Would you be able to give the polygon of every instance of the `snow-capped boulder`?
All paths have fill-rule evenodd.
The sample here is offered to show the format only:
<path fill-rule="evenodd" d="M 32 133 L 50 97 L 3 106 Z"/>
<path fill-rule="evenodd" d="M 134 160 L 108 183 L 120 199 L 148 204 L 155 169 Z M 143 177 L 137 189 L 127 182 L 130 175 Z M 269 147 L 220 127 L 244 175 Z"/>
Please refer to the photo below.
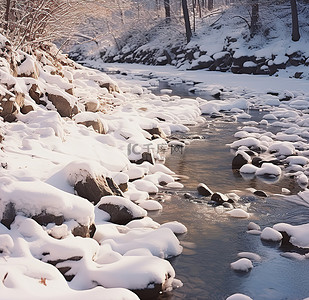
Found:
<path fill-rule="evenodd" d="M 200 183 L 197 188 L 198 193 L 203 196 L 206 196 L 207 197 L 212 195 L 213 193 L 208 187 L 206 184 L 202 183 Z"/>
<path fill-rule="evenodd" d="M 243 151 L 238 151 L 237 155 L 233 158 L 232 163 L 232 169 L 240 169 L 243 165 L 248 164 L 251 160 L 250 156 L 246 153 Z"/>
<path fill-rule="evenodd" d="M 223 203 L 228 201 L 229 200 L 228 196 L 227 196 L 224 194 L 217 192 L 216 192 L 212 194 L 211 197 L 211 201 L 213 201 L 217 203 L 218 204 L 223 204 Z"/>
<path fill-rule="evenodd" d="M 278 242 L 282 240 L 282 235 L 279 231 L 274 229 L 275 228 L 267 227 L 265 228 L 264 228 L 261 234 L 261 239 L 267 241 Z"/>
<path fill-rule="evenodd" d="M 262 168 L 257 169 L 255 173 L 258 176 L 268 176 L 273 177 L 280 176 L 282 171 L 280 167 L 271 163 L 263 163 L 261 167 Z"/>
<path fill-rule="evenodd" d="M 78 195 L 82 197 L 87 199 L 95 205 L 99 202 L 102 197 L 110 195 L 114 195 L 123 196 L 122 192 L 116 183 L 110 178 L 105 178 L 104 176 L 100 176 L 92 177 L 89 173 L 84 179 L 77 181 L 74 185 L 74 189 Z"/>
<path fill-rule="evenodd" d="M 248 296 L 243 294 L 237 293 L 235 294 L 234 294 L 230 296 L 227 298 L 225 299 L 228 300 L 251 300 L 253 299 Z"/>
<path fill-rule="evenodd" d="M 292 245 L 299 248 L 304 248 L 308 249 L 309 247 L 309 223 L 294 226 L 289 224 L 283 223 L 278 223 L 273 226 L 274 230 L 275 230 L 279 231 L 282 235 L 283 236 L 282 243 L 286 245 Z"/>
<path fill-rule="evenodd" d="M 84 198 L 96 205 L 100 200 L 103 196 L 114 195 L 123 196 L 122 192 L 118 186 L 110 176 L 109 178 L 109 172 L 103 167 L 95 163 L 88 162 L 83 160 L 74 161 L 65 166 L 63 170 L 65 178 L 79 196 Z"/>
<path fill-rule="evenodd" d="M 248 213 L 242 209 L 238 208 L 234 209 L 231 209 L 233 210 L 227 212 L 227 215 L 228 213 L 231 217 L 238 218 L 248 218 L 250 216 L 249 213 Z"/>
<path fill-rule="evenodd" d="M 147 216 L 147 211 L 137 205 L 130 200 L 122 197 L 116 196 L 105 196 L 98 202 L 96 206 L 97 208 L 106 212 L 110 215 L 110 222 L 122 225 L 124 225 L 135 219 L 140 219 Z"/>
<path fill-rule="evenodd" d="M 58 91 L 55 93 L 51 92 L 47 92 L 47 96 L 48 100 L 52 103 L 58 112 L 62 117 L 72 117 L 72 115 L 78 114 L 78 110 L 76 105 L 72 103 L 73 102 L 69 99 L 69 95 L 65 95 L 64 92 Z"/>

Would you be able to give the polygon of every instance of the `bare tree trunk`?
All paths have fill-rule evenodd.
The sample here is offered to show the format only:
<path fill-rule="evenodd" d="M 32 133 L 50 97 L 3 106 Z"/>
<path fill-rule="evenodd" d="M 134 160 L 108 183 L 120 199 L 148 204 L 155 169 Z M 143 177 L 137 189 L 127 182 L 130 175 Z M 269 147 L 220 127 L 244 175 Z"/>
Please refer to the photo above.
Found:
<path fill-rule="evenodd" d="M 253 36 L 257 33 L 258 29 L 259 13 L 259 5 L 258 0 L 252 0 L 251 3 L 251 21 L 250 30 L 251 36 Z"/>
<path fill-rule="evenodd" d="M 199 13 L 199 18 L 202 18 L 202 11 L 201 4 L 200 0 L 197 0 L 198 9 Z"/>
<path fill-rule="evenodd" d="M 192 33 L 190 23 L 189 14 L 188 9 L 187 0 L 182 0 L 182 5 L 184 18 L 185 24 L 186 33 L 187 43 L 189 43 L 191 39 L 192 35 Z"/>
<path fill-rule="evenodd" d="M 170 5 L 170 0 L 164 0 L 165 16 L 166 21 L 168 24 L 171 20 Z"/>
<path fill-rule="evenodd" d="M 119 11 L 122 25 L 124 25 L 125 24 L 124 17 L 123 9 L 122 8 L 119 0 L 117 0 L 117 4 Z"/>
<path fill-rule="evenodd" d="M 214 0 L 208 0 L 208 9 L 209 11 L 213 9 L 214 7 Z"/>
<path fill-rule="evenodd" d="M 195 6 L 195 0 L 192 0 L 192 5 L 193 19 L 193 30 L 195 33 L 196 27 L 196 21 Z"/>
<path fill-rule="evenodd" d="M 5 14 L 4 19 L 5 23 L 4 26 L 4 30 L 7 31 L 9 26 L 9 19 L 11 4 L 11 0 L 6 0 Z"/>
<path fill-rule="evenodd" d="M 299 28 L 298 17 L 297 4 L 296 0 L 290 0 L 291 6 L 292 24 L 292 41 L 298 41 L 300 38 Z"/>

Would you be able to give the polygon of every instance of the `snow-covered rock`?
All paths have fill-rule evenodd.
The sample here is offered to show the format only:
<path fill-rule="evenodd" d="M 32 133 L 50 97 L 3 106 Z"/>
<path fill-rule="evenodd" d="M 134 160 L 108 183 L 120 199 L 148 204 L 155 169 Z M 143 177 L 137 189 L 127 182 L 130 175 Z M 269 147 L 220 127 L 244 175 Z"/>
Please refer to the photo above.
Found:
<path fill-rule="evenodd" d="M 242 258 L 230 264 L 231 268 L 236 271 L 249 272 L 253 267 L 252 261 L 247 258 Z"/>
<path fill-rule="evenodd" d="M 269 241 L 278 242 L 282 240 L 282 235 L 279 231 L 275 229 L 270 227 L 265 227 L 267 228 L 264 228 L 260 236 L 262 240 Z"/>

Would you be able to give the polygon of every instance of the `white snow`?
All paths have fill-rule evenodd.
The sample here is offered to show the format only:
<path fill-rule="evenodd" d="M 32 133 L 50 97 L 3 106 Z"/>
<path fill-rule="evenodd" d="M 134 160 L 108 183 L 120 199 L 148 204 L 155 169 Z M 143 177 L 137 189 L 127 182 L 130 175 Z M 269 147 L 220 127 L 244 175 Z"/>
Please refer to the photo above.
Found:
<path fill-rule="evenodd" d="M 276 230 L 286 232 L 290 237 L 291 235 L 290 241 L 293 245 L 304 248 L 309 248 L 309 224 L 305 224 L 299 225 L 294 226 L 289 224 L 283 223 L 278 223 L 280 224 L 276 224 L 272 227 Z"/>
<path fill-rule="evenodd" d="M 244 210 L 240 208 L 237 208 L 227 212 L 227 215 L 228 213 L 231 217 L 238 218 L 247 218 L 251 215 L 245 211 Z"/>
<path fill-rule="evenodd" d="M 256 254 L 257 253 L 247 252 L 240 252 L 236 255 L 239 257 L 243 258 L 247 258 L 254 261 L 261 261 L 261 259 L 260 255 Z"/>
<path fill-rule="evenodd" d="M 116 205 L 120 207 L 125 207 L 131 214 L 133 218 L 141 218 L 147 216 L 147 212 L 142 208 L 131 201 L 125 198 L 118 196 L 105 196 L 101 198 L 101 199 L 96 205 L 96 207 L 98 207 L 102 204 L 111 204 Z"/>
<path fill-rule="evenodd" d="M 277 242 L 281 241 L 282 237 L 282 235 L 279 231 L 274 229 L 275 228 L 267 227 L 265 228 L 264 228 L 260 236 L 262 240 Z"/>
<path fill-rule="evenodd" d="M 231 268 L 236 271 L 249 272 L 253 267 L 252 261 L 247 258 L 242 258 L 230 264 Z"/>
<path fill-rule="evenodd" d="M 225 299 L 228 300 L 251 300 L 253 299 L 248 296 L 243 294 L 237 293 L 235 294 L 234 294 L 230 296 L 227 298 Z"/>
<path fill-rule="evenodd" d="M 271 176 L 280 176 L 281 174 L 281 168 L 279 166 L 269 163 L 263 163 L 261 167 L 257 170 L 256 170 L 255 174 L 258 176 L 266 176 L 264 175 Z"/>

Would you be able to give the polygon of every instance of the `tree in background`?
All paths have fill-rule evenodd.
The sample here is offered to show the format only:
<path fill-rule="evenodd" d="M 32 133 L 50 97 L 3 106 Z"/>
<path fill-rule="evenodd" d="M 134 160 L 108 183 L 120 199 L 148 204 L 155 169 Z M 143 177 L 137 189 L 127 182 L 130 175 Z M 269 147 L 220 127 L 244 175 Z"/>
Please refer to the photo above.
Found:
<path fill-rule="evenodd" d="M 300 38 L 299 28 L 298 17 L 297 4 L 296 0 L 290 0 L 291 6 L 292 25 L 292 40 L 294 41 L 298 41 Z"/>
<path fill-rule="evenodd" d="M 208 10 L 211 11 L 214 7 L 214 0 L 208 0 Z"/>
<path fill-rule="evenodd" d="M 165 16 L 166 21 L 168 24 L 171 20 L 171 11 L 170 4 L 170 0 L 164 0 Z"/>
<path fill-rule="evenodd" d="M 251 2 L 251 15 L 250 32 L 251 36 L 253 36 L 257 33 L 258 29 L 259 13 L 259 1 L 257 0 L 250 0 Z"/>
<path fill-rule="evenodd" d="M 186 35 L 187 43 L 189 43 L 191 39 L 192 35 L 191 27 L 190 23 L 188 7 L 187 0 L 182 0 L 182 6 L 184 19 L 185 23 Z"/>

